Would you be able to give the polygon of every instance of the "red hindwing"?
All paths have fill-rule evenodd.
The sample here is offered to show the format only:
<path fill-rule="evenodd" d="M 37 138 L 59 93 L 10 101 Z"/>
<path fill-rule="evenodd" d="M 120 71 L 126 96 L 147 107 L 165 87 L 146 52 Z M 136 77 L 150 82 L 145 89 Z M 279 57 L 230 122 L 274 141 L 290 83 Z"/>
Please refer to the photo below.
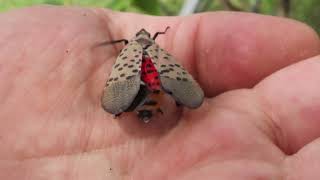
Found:
<path fill-rule="evenodd" d="M 141 80 L 145 82 L 149 90 L 153 91 L 158 90 L 160 90 L 160 82 L 159 75 L 156 68 L 155 67 L 150 57 L 144 57 L 142 58 L 141 71 Z"/>

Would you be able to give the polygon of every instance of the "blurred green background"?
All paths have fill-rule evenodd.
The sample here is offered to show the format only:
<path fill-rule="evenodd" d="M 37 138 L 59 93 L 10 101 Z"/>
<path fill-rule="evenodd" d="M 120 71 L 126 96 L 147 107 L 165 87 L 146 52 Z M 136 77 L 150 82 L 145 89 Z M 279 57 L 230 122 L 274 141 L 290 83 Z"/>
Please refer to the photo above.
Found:
<path fill-rule="evenodd" d="M 167 15 L 171 16 L 176 15 L 186 15 L 198 12 L 214 11 L 221 10 L 243 11 L 280 16 L 288 17 L 302 21 L 310 25 L 319 33 L 320 29 L 319 21 L 320 19 L 320 0 L 246 0 L 0 0 L 0 11 L 3 12 L 14 8 L 23 7 L 39 4 L 66 5 L 72 5 L 90 7 L 98 7 L 109 8 L 114 10 L 132 12 L 136 12 L 154 15 Z"/>

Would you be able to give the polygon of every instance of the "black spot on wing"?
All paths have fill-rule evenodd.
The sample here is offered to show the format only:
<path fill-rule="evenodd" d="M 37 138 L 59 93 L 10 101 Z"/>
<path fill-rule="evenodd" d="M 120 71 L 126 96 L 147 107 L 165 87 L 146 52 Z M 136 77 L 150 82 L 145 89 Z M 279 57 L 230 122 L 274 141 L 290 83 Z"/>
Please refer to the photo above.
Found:
<path fill-rule="evenodd" d="M 161 69 L 160 74 L 169 73 L 171 71 L 168 69 L 164 69 L 166 70 L 162 70 Z"/>
<path fill-rule="evenodd" d="M 133 77 L 135 76 L 133 75 L 129 76 L 127 76 L 126 79 L 128 80 L 132 78 Z"/>

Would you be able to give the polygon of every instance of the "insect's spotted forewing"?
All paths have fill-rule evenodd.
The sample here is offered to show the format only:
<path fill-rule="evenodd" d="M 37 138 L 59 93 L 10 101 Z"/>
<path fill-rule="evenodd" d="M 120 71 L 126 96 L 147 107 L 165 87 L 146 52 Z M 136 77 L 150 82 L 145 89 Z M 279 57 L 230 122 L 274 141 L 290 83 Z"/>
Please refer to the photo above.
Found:
<path fill-rule="evenodd" d="M 142 57 L 142 51 L 143 51 L 142 47 L 138 42 L 134 41 L 130 41 L 121 51 L 119 55 L 116 60 L 115 64 L 113 65 L 111 73 L 104 89 L 101 101 L 102 101 L 102 107 L 108 112 L 115 114 L 119 114 L 127 110 L 130 106 L 139 92 L 141 79 L 140 78 L 140 73 Z"/>
<path fill-rule="evenodd" d="M 151 57 L 159 73 L 160 77 L 161 84 L 163 89 L 175 99 L 178 103 L 186 106 L 190 108 L 195 108 L 199 107 L 202 103 L 204 98 L 204 94 L 203 91 L 197 82 L 193 78 L 171 55 L 161 48 L 155 43 L 154 43 L 146 49 L 147 54 Z"/>

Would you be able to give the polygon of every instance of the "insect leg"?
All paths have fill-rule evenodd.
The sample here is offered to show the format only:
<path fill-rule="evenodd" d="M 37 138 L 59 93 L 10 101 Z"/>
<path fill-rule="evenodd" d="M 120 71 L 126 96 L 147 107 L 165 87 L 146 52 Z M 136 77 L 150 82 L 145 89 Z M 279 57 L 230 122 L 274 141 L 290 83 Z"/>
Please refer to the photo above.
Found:
<path fill-rule="evenodd" d="M 113 117 L 114 119 L 120 116 L 122 113 L 118 113 L 120 114 L 114 114 Z"/>
<path fill-rule="evenodd" d="M 160 109 L 162 108 L 157 108 L 157 112 L 161 113 L 163 115 L 164 114 L 162 110 Z"/>
<path fill-rule="evenodd" d="M 165 34 L 170 27 L 168 25 L 165 30 L 166 31 L 160 32 L 156 32 L 153 37 L 152 39 L 155 40 L 159 34 Z"/>
<path fill-rule="evenodd" d="M 152 111 L 148 110 L 139 110 L 138 113 L 138 117 L 146 123 L 150 121 L 150 119 L 153 115 Z"/>
<path fill-rule="evenodd" d="M 176 102 L 176 107 L 178 107 L 182 106 L 182 104 L 176 101 L 175 104 Z"/>

